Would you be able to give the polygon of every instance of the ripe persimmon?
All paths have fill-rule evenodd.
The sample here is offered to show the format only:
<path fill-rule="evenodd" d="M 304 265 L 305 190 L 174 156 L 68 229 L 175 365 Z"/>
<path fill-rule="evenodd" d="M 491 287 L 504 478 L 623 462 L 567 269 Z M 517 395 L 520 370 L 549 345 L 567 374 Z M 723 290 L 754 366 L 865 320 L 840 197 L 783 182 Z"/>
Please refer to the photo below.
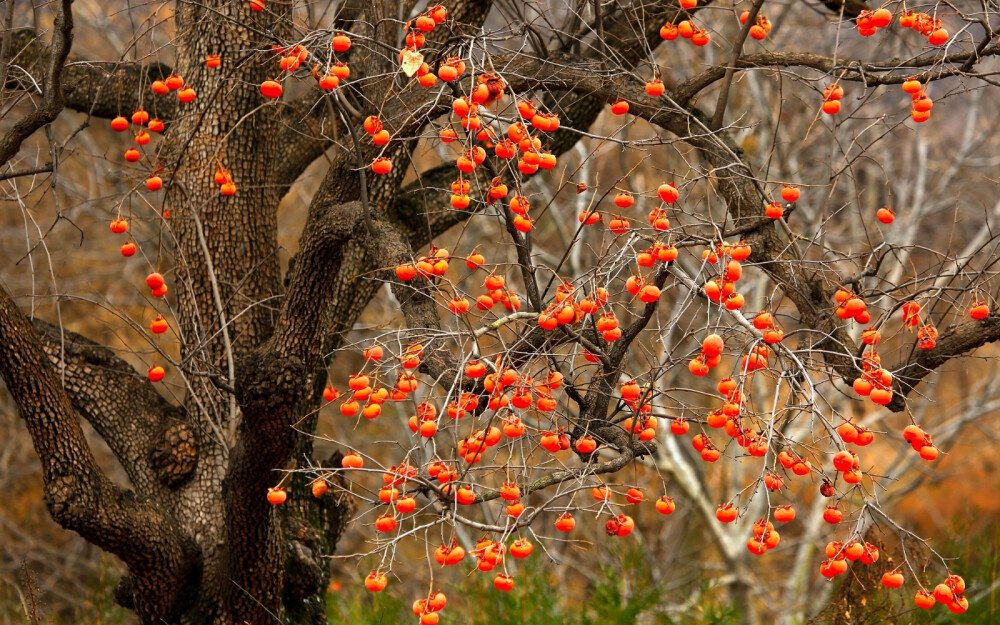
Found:
<path fill-rule="evenodd" d="M 917 607 L 923 609 L 929 609 L 935 606 L 937 602 L 933 594 L 924 589 L 919 589 L 915 595 L 914 602 Z"/>
<path fill-rule="evenodd" d="M 366 589 L 372 592 L 380 592 L 386 588 L 388 580 L 385 574 L 376 571 L 372 571 L 365 577 L 364 584 Z"/>
<path fill-rule="evenodd" d="M 731 504 L 721 504 L 716 511 L 716 518 L 723 523 L 730 523 L 735 521 L 738 515 L 738 510 Z"/>
<path fill-rule="evenodd" d="M 279 487 L 268 488 L 267 501 L 273 505 L 279 505 L 285 502 L 287 498 L 287 493 L 283 488 Z"/>
<path fill-rule="evenodd" d="M 575 527 L 576 523 L 571 514 L 567 512 L 559 516 L 555 522 L 555 526 L 558 531 L 565 532 L 571 532 Z"/>
<path fill-rule="evenodd" d="M 515 584 L 514 580 L 509 574 L 499 573 L 494 579 L 494 586 L 499 590 L 506 592 L 512 590 Z"/>
<path fill-rule="evenodd" d="M 881 582 L 885 587 L 894 589 L 902 586 L 904 582 L 904 577 L 898 569 L 891 571 L 887 571 L 882 575 Z"/>
<path fill-rule="evenodd" d="M 339 33 L 333 37 L 331 41 L 331 46 L 334 51 L 342 53 L 348 51 L 351 47 L 352 43 L 350 37 L 342 33 Z"/>
<path fill-rule="evenodd" d="M 783 505 L 777 507 L 774 512 L 774 516 L 775 520 L 784 523 L 792 522 L 795 519 L 796 515 L 795 509 L 789 505 Z"/>
<path fill-rule="evenodd" d="M 832 524 L 837 524 L 841 522 L 843 515 L 841 511 L 835 506 L 831 506 L 824 510 L 823 517 L 826 522 Z"/>

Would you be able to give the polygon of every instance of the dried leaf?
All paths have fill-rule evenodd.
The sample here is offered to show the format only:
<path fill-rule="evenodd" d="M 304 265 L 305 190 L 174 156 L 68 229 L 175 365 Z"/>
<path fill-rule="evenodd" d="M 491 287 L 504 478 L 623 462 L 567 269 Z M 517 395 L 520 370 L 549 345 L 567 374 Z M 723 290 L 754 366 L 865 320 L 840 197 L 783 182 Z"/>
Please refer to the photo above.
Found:
<path fill-rule="evenodd" d="M 423 63 L 423 55 L 415 50 L 409 49 L 405 49 L 402 54 L 402 59 L 401 68 L 408 78 L 413 76 Z"/>

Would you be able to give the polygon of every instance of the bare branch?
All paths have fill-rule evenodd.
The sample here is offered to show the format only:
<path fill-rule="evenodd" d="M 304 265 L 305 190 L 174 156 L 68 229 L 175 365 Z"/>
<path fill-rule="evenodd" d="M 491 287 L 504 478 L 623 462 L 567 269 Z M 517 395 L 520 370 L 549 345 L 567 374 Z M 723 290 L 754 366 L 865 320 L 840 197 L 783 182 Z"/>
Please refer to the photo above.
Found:
<path fill-rule="evenodd" d="M 63 83 L 63 67 L 72 45 L 73 29 L 72 0 L 60 0 L 53 27 L 53 37 L 42 83 L 43 94 L 41 104 L 27 115 L 15 123 L 0 140 L 0 168 L 15 156 L 24 140 L 40 128 L 54 121 L 64 106 Z"/>

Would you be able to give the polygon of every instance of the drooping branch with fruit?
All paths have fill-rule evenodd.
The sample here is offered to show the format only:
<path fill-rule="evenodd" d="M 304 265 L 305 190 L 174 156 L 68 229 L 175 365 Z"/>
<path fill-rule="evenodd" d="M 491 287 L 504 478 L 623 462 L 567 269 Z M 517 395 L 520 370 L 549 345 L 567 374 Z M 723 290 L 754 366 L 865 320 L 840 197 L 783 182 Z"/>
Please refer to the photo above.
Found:
<path fill-rule="evenodd" d="M 432 584 L 444 567 L 479 568 L 504 592 L 517 584 L 516 560 L 570 540 L 595 519 L 608 536 L 630 536 L 648 492 L 658 513 L 670 516 L 683 500 L 712 528 L 710 535 L 733 567 L 776 548 L 805 505 L 832 527 L 801 544 L 833 537 L 817 570 L 833 578 L 856 566 L 882 567 L 890 589 L 912 581 L 917 606 L 967 610 L 964 582 L 940 555 L 931 566 L 940 586 L 908 559 L 887 566 L 867 534 L 875 525 L 910 540 L 879 499 L 897 477 L 878 472 L 862 448 L 899 444 L 900 431 L 863 424 L 859 415 L 906 413 L 900 437 L 927 463 L 938 458 L 934 422 L 916 424 L 911 404 L 934 400 L 936 387 L 923 381 L 1000 337 L 995 305 L 996 217 L 977 217 L 982 236 L 973 250 L 957 254 L 940 232 L 894 234 L 921 210 L 891 200 L 925 184 L 884 180 L 845 192 L 895 137 L 919 137 L 938 122 L 935 99 L 996 98 L 997 15 L 977 3 L 864 7 L 862 3 L 575 2 L 331 3 L 325 12 L 277 0 L 178 2 L 165 45 L 175 58 L 158 58 L 157 20 L 141 21 L 150 49 L 112 61 L 89 62 L 73 56 L 71 6 L 60 4 L 52 53 L 33 29 L 4 36 L 4 102 L 25 116 L 4 134 L 0 181 L 11 199 L 32 198 L 35 175 L 65 176 L 21 148 L 64 107 L 87 116 L 69 136 L 48 143 L 59 162 L 86 127 L 106 118 L 117 137 L 107 157 L 128 181 L 101 215 L 112 224 L 97 244 L 118 256 L 148 315 L 111 317 L 142 340 L 127 356 L 49 320 L 29 319 L 6 288 L 0 291 L 0 373 L 20 410 L 45 469 L 46 495 L 53 519 L 121 559 L 129 569 L 115 596 L 145 623 L 320 622 L 330 556 L 349 527 L 370 541 L 354 555 L 373 567 L 363 585 L 384 591 L 407 544 L 430 545 L 421 578 L 433 582 L 413 608 L 422 625 L 438 623 L 447 597 Z M 103 439 L 128 474 L 129 487 L 114 485 L 97 465 L 78 422 L 82 416 Z M 294 254 L 284 268 L 279 233 L 293 195 L 302 219 Z M 360 322 L 370 303 L 383 300 L 397 313 L 378 325 Z M 307 195 L 293 194 L 316 162 L 325 170 Z M 392 427 L 392 443 L 375 444 L 366 427 Z M 803 37 L 794 23 L 810 20 L 825 38 Z M 749 614 L 755 609 L 732 582 L 733 601 Z M 979 199 L 957 200 L 956 210 L 975 215 Z M 334 442 L 333 458 L 317 458 L 314 446 Z M 723 485 L 711 473 L 724 464 L 734 477 Z M 740 531 L 746 552 L 725 546 Z M 47 245 L 41 233 L 28 255 Z"/>

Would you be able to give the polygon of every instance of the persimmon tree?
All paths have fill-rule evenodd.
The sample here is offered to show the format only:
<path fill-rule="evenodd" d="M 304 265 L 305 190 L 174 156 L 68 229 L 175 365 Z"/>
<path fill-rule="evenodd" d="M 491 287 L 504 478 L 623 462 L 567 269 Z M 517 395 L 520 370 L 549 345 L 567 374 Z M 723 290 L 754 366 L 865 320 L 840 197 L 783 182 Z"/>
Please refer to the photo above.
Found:
<path fill-rule="evenodd" d="M 980 198 L 961 200 L 943 225 L 967 243 L 906 227 L 924 217 L 923 182 L 891 179 L 888 145 L 954 122 L 932 110 L 936 99 L 994 98 L 995 10 L 979 3 L 744 2 L 450 2 L 181 2 L 136 24 L 130 48 L 112 62 L 74 58 L 72 2 L 54 4 L 52 26 L 16 30 L 9 0 L 3 46 L 4 107 L 16 115 L 0 143 L 6 198 L 29 197 L 40 175 L 59 180 L 59 162 L 88 125 L 106 124 L 119 133 L 106 158 L 130 183 L 102 212 L 111 227 L 96 243 L 140 291 L 148 315 L 115 317 L 124 329 L 143 328 L 143 348 L 125 356 L 26 310 L 0 289 L 0 372 L 43 462 L 47 506 L 57 522 L 119 558 L 128 569 L 115 595 L 145 623 L 321 623 L 330 555 L 350 523 L 369 534 L 367 589 L 383 590 L 407 541 L 428 545 L 427 569 L 478 566 L 502 592 L 517 583 L 515 563 L 596 521 L 610 537 L 633 532 L 635 505 L 673 513 L 673 494 L 687 495 L 721 545 L 733 523 L 751 555 L 767 557 L 804 504 L 831 525 L 824 533 L 810 525 L 809 541 L 827 543 L 824 559 L 803 555 L 813 576 L 835 577 L 858 565 L 884 568 L 883 584 L 915 593 L 916 606 L 965 611 L 964 584 L 942 554 L 930 573 L 904 559 L 888 566 L 865 536 L 873 524 L 913 539 L 880 504 L 883 493 L 901 475 L 873 471 L 865 446 L 910 445 L 906 468 L 938 458 L 937 419 L 913 420 L 936 393 L 924 380 L 944 364 L 1000 338 L 1000 318 L 993 313 L 996 238 L 981 215 L 973 237 L 954 222 L 981 209 Z M 278 254 L 279 202 L 317 160 L 326 170 L 307 207 L 296 252 L 283 273 Z M 49 139 L 51 161 L 21 148 L 66 108 L 88 116 L 69 136 Z M 128 486 L 114 484 L 96 462 L 79 420 L 89 423 L 126 470 Z M 378 296 L 398 307 L 398 324 L 350 333 L 363 311 Z M 333 458 L 313 457 L 320 417 L 347 420 Z M 398 422 L 399 442 L 376 446 L 351 439 L 376 419 Z M 858 406 L 907 414 L 900 428 L 868 428 L 854 417 Z M 434 587 L 413 605 L 420 623 L 437 623 L 447 599 Z M 735 475 L 725 489 L 705 485 L 716 465 Z M 363 353 L 363 368 L 344 371 L 344 352 Z M 733 599 L 747 612 L 752 601 L 733 583 Z M 964 146 L 948 145 L 958 163 L 970 156 Z M 41 231 L 27 255 L 38 254 L 48 235 Z M 166 31 L 164 47 L 140 41 Z M 726 561 L 751 564 L 727 547 Z M 638 481 L 638 466 L 661 474 Z"/>

